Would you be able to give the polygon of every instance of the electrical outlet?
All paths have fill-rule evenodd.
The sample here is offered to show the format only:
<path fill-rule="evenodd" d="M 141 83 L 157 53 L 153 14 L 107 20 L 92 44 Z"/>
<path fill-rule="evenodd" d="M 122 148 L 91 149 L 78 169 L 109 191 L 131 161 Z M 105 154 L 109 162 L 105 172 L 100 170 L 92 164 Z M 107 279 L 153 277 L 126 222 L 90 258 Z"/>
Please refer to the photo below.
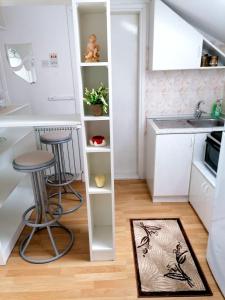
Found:
<path fill-rule="evenodd" d="M 49 63 L 51 67 L 57 67 L 58 65 L 58 57 L 57 53 L 53 52 L 51 53 L 49 53 Z"/>

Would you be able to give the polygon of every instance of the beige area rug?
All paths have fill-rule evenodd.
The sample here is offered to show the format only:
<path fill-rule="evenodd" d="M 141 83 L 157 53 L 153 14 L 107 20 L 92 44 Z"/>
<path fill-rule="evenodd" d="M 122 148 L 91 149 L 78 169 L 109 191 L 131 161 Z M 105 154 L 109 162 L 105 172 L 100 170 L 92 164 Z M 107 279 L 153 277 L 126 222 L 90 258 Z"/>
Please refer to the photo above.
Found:
<path fill-rule="evenodd" d="M 181 223 L 180 219 L 131 219 L 131 226 L 136 272 L 138 291 L 139 297 L 156 297 L 181 296 L 185 297 L 192 296 L 210 296 L 212 293 L 203 273 Z"/>

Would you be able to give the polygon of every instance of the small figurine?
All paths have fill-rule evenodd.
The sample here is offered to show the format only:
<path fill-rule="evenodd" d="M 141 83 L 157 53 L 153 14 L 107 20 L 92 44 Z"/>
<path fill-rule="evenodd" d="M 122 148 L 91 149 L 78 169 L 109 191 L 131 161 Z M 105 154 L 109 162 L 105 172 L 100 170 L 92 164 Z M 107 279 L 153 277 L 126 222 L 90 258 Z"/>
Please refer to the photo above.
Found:
<path fill-rule="evenodd" d="M 104 175 L 96 175 L 95 178 L 95 182 L 97 187 L 100 188 L 104 187 L 106 182 L 106 176 Z"/>
<path fill-rule="evenodd" d="M 100 46 L 96 43 L 97 39 L 95 34 L 91 34 L 89 37 L 89 38 L 86 51 L 85 57 L 85 61 L 86 63 L 91 62 L 99 62 L 100 53 Z"/>

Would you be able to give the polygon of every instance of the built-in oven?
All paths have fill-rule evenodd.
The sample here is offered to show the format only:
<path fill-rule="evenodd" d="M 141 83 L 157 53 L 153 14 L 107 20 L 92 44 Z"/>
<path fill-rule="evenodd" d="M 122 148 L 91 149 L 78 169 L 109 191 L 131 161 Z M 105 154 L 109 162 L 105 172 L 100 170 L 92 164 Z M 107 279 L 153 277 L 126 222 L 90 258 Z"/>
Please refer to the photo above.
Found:
<path fill-rule="evenodd" d="M 215 176 L 217 173 L 219 159 L 221 142 L 222 138 L 222 131 L 214 131 L 207 135 L 206 143 L 205 154 L 204 163 Z"/>

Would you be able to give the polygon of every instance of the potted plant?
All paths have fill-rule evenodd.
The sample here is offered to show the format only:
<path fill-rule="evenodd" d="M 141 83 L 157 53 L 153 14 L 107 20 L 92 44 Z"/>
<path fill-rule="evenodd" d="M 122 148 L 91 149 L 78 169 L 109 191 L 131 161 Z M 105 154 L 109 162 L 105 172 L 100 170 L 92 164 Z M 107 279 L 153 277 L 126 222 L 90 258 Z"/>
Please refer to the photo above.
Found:
<path fill-rule="evenodd" d="M 93 89 L 89 90 L 88 88 L 85 88 L 85 91 L 83 100 L 86 104 L 90 106 L 90 110 L 92 115 L 97 116 L 101 116 L 103 113 L 103 111 L 106 115 L 108 112 L 108 88 L 107 88 L 101 83 L 99 88 L 97 89 Z"/>

